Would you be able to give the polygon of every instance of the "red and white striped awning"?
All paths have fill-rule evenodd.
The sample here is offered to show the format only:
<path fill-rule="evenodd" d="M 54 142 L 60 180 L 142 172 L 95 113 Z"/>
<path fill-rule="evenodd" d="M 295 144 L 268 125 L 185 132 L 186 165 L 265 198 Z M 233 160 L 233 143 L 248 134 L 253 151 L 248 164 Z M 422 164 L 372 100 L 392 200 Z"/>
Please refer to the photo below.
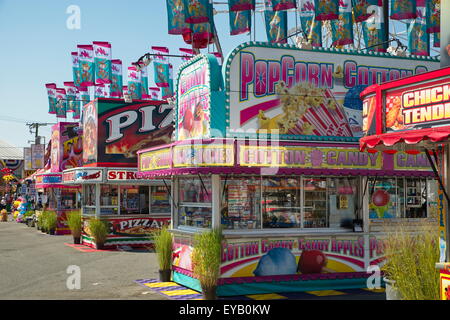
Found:
<path fill-rule="evenodd" d="M 406 143 L 407 145 L 411 145 L 418 144 L 423 141 L 429 141 L 434 143 L 439 142 L 447 140 L 450 135 L 450 126 L 445 126 L 441 127 L 429 128 L 423 129 L 419 129 L 407 131 L 394 132 L 376 135 L 367 136 L 360 139 L 360 150 L 364 151 L 368 149 L 376 149 L 381 146 L 386 147 L 393 147 L 399 143 Z"/>

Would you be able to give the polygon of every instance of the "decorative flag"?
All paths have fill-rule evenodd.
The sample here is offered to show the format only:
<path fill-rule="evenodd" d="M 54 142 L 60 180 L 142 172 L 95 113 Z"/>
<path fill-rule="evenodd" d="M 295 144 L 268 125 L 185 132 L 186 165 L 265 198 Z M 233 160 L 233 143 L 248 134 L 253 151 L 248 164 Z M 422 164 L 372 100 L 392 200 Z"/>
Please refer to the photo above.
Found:
<path fill-rule="evenodd" d="M 56 114 L 56 91 L 57 87 L 55 83 L 50 83 L 45 85 L 47 90 L 48 97 L 49 103 L 49 108 L 48 113 L 51 114 Z"/>
<path fill-rule="evenodd" d="M 93 47 L 92 45 L 78 45 L 78 56 L 80 68 L 80 86 L 93 86 L 95 83 L 95 71 Z"/>
<path fill-rule="evenodd" d="M 332 33 L 332 46 L 341 46 L 346 45 L 353 44 L 353 32 L 352 11 L 352 7 L 351 0 L 340 0 L 339 5 L 339 18 L 331 21 Z"/>
<path fill-rule="evenodd" d="M 143 100 L 150 100 L 150 98 L 148 88 L 149 83 L 148 82 L 148 70 L 147 66 L 141 68 L 141 88 L 142 92 L 141 95 Z"/>
<path fill-rule="evenodd" d="M 57 118 L 66 118 L 66 93 L 65 89 L 59 88 L 57 88 L 56 91 L 56 114 Z"/>
<path fill-rule="evenodd" d="M 327 20 L 331 20 L 338 19 L 339 15 L 339 0 L 314 0 L 316 12 L 315 19 L 319 21 Z"/>
<path fill-rule="evenodd" d="M 322 47 L 322 25 L 321 21 L 315 21 L 315 15 L 314 0 L 300 0 L 300 17 L 301 27 L 304 32 L 306 36 L 311 42 L 312 46 L 317 47 Z"/>
<path fill-rule="evenodd" d="M 266 0 L 272 7 L 273 11 L 287 10 L 290 9 L 296 8 L 296 0 Z"/>
<path fill-rule="evenodd" d="M 354 19 L 356 23 L 364 21 L 368 19 L 373 13 L 374 12 L 370 11 L 369 6 L 374 3 L 370 3 L 374 1 L 375 0 L 352 0 L 352 6 L 354 15 Z"/>
<path fill-rule="evenodd" d="M 150 87 L 149 90 L 150 90 L 149 93 L 150 91 L 151 100 L 158 100 L 159 98 L 159 96 L 160 88 L 156 87 Z"/>
<path fill-rule="evenodd" d="M 111 44 L 107 42 L 102 42 L 94 41 L 93 44 L 94 55 L 95 69 L 95 76 L 97 84 L 107 84 L 111 83 L 111 65 L 112 55 Z"/>
<path fill-rule="evenodd" d="M 212 5 L 209 0 L 184 0 L 185 8 L 185 22 L 187 23 L 194 24 L 210 22 L 212 19 Z"/>
<path fill-rule="evenodd" d="M 162 95 L 162 99 L 166 99 L 173 96 L 174 93 L 173 88 L 174 90 L 173 81 L 173 67 L 170 63 L 169 66 L 169 86 L 167 87 L 162 87 L 161 90 Z"/>
<path fill-rule="evenodd" d="M 267 38 L 270 43 L 287 43 L 287 11 L 272 11 L 266 6 L 264 13 L 265 19 L 266 32 Z"/>
<path fill-rule="evenodd" d="M 186 23 L 185 10 L 186 12 L 184 1 L 182 0 L 166 0 L 167 7 L 168 25 L 168 33 L 174 35 L 180 35 L 186 32 L 190 32 L 190 24 Z"/>
<path fill-rule="evenodd" d="M 123 96 L 129 95 L 128 94 L 128 86 L 123 86 L 122 88 Z"/>
<path fill-rule="evenodd" d="M 80 104 L 81 104 L 79 100 L 81 100 L 81 95 L 79 91 L 78 91 L 76 95 L 76 100 L 78 100 L 73 113 L 72 116 L 73 119 L 76 120 L 80 119 L 81 111 Z"/>
<path fill-rule="evenodd" d="M 94 88 L 94 98 L 107 98 L 108 96 L 106 88 L 107 87 L 103 84 L 96 84 Z"/>
<path fill-rule="evenodd" d="M 80 68 L 78 56 L 78 52 L 71 52 L 72 62 L 73 75 L 73 79 L 74 85 L 78 87 L 80 84 L 81 79 L 80 76 Z"/>
<path fill-rule="evenodd" d="M 81 106 L 83 106 L 90 102 L 90 95 L 87 87 L 79 87 L 78 90 L 80 96 L 79 100 L 81 100 Z"/>
<path fill-rule="evenodd" d="M 425 30 L 429 33 L 433 33 L 440 32 L 440 1 L 442 0 L 426 0 L 427 10 L 427 30 Z"/>
<path fill-rule="evenodd" d="M 387 46 L 384 29 L 385 25 L 383 15 L 383 9 L 381 6 L 377 6 L 373 5 L 375 11 L 373 15 L 368 19 L 362 23 L 362 27 L 364 40 L 366 45 L 366 49 L 369 51 L 382 52 L 386 52 Z"/>
<path fill-rule="evenodd" d="M 416 18 L 417 14 L 416 13 L 416 1 L 406 0 L 391 0 L 391 13 L 390 18 L 394 20 L 412 19 Z"/>
<path fill-rule="evenodd" d="M 184 56 L 183 54 L 182 60 L 185 61 L 189 61 L 195 54 L 193 50 L 191 49 L 183 48 L 179 48 L 180 51 L 186 54 Z"/>
<path fill-rule="evenodd" d="M 417 15 L 416 19 L 412 20 L 408 27 L 407 31 L 408 37 L 408 48 L 411 54 L 416 55 L 422 55 L 426 56 L 430 54 L 430 35 L 426 31 L 426 5 L 425 0 L 417 0 L 416 4 L 417 6 Z"/>
<path fill-rule="evenodd" d="M 169 66 L 168 57 L 163 55 L 169 53 L 169 49 L 165 47 L 161 47 L 153 46 L 152 49 L 155 55 L 153 60 L 154 68 L 154 78 L 155 84 L 159 87 L 169 87 L 169 79 L 170 73 Z"/>
<path fill-rule="evenodd" d="M 137 71 L 135 66 L 130 66 L 132 67 L 128 67 L 128 84 L 127 88 L 128 92 L 132 99 L 141 99 L 141 93 L 142 95 L 141 86 L 141 73 Z"/>
<path fill-rule="evenodd" d="M 237 35 L 250 32 L 251 30 L 251 16 L 252 12 L 250 11 L 231 11 L 230 9 L 229 13 L 230 31 L 230 35 Z"/>
<path fill-rule="evenodd" d="M 121 98 L 122 94 L 123 79 L 122 66 L 122 61 L 118 59 L 116 60 L 112 60 L 111 63 L 112 74 L 111 79 L 112 80 L 110 90 L 110 94 L 112 98 Z"/>
<path fill-rule="evenodd" d="M 66 104 L 66 112 L 75 112 L 77 100 L 76 97 L 78 91 L 74 84 L 74 82 L 64 82 L 64 87 L 65 85 L 67 103 Z"/>
<path fill-rule="evenodd" d="M 255 0 L 228 0 L 229 10 L 230 11 L 235 11 L 233 12 L 240 11 L 255 10 Z"/>

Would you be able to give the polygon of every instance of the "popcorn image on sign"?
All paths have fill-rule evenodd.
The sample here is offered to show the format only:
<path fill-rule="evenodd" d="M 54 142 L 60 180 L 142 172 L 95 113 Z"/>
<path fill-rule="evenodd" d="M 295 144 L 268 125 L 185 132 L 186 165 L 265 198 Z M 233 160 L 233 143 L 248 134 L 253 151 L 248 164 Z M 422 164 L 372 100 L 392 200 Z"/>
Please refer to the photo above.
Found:
<path fill-rule="evenodd" d="M 270 130 L 278 129 L 280 134 L 308 135 L 327 136 L 341 136 L 352 137 L 353 135 L 343 108 L 337 101 L 329 89 L 318 88 L 312 84 L 308 83 L 303 83 L 291 88 L 287 88 L 284 82 L 279 82 L 276 86 L 276 92 L 280 100 L 280 104 L 282 113 L 271 119 L 267 117 L 263 111 L 260 111 L 258 117 L 259 129 Z"/>

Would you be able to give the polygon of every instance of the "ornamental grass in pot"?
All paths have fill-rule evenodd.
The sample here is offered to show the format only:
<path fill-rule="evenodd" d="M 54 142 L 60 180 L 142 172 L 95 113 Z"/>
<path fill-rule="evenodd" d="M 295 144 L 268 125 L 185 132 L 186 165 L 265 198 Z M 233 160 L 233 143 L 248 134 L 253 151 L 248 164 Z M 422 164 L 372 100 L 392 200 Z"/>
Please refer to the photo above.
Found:
<path fill-rule="evenodd" d="M 435 268 L 435 264 L 439 261 L 439 238 L 438 227 L 436 223 L 423 223 L 419 226 L 413 226 L 413 229 L 405 224 L 391 226 L 384 240 L 384 251 L 386 258 L 386 262 L 382 268 L 386 285 L 386 296 L 387 300 L 439 300 L 439 270 Z M 393 227 L 395 230 L 391 231 Z"/>
<path fill-rule="evenodd" d="M 217 286 L 217 282 L 220 276 L 221 253 L 223 236 L 220 228 L 216 228 L 195 235 L 194 242 L 195 242 L 192 254 L 193 274 L 200 281 L 203 296 L 205 300 L 216 300 L 217 298 L 216 292 Z"/>
<path fill-rule="evenodd" d="M 167 226 L 163 226 L 161 229 L 154 232 L 150 235 L 153 239 L 158 261 L 159 267 L 159 277 L 160 281 L 165 282 L 169 282 L 171 279 L 171 268 L 172 264 L 173 244 L 173 240 L 172 235 L 169 231 Z"/>
<path fill-rule="evenodd" d="M 108 228 L 106 222 L 102 220 L 97 218 L 94 218 L 89 220 L 89 227 L 90 235 L 94 238 L 95 244 L 97 249 L 104 249 L 104 247 L 107 237 L 108 232 Z"/>
<path fill-rule="evenodd" d="M 47 222 L 46 222 L 49 212 L 47 211 L 43 211 L 38 217 L 38 224 L 40 228 L 41 232 L 45 233 L 47 232 L 46 225 Z"/>
<path fill-rule="evenodd" d="M 54 235 L 57 227 L 57 216 L 56 212 L 52 211 L 49 211 L 46 216 L 45 220 L 45 224 L 46 230 L 50 235 Z"/>
<path fill-rule="evenodd" d="M 74 243 L 75 244 L 80 244 L 81 235 L 82 227 L 81 213 L 78 209 L 78 211 L 71 211 L 66 213 L 67 221 L 67 223 L 71 231 L 73 237 Z"/>

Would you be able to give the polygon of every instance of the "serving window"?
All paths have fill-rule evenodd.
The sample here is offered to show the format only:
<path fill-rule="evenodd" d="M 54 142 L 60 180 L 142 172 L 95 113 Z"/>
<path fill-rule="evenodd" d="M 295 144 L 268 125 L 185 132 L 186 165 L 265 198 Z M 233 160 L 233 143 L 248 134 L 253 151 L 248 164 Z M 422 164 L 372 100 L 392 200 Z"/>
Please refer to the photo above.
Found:
<path fill-rule="evenodd" d="M 211 178 L 198 176 L 199 177 L 184 177 L 178 179 L 178 197 L 179 201 L 178 208 L 178 226 L 190 226 L 202 228 L 210 228 L 212 225 L 212 195 Z"/>
<path fill-rule="evenodd" d="M 109 184 L 100 184 L 99 207 L 101 215 L 115 215 L 138 214 L 153 214 L 157 215 L 166 214 L 170 214 L 169 192 L 165 186 L 152 186 L 124 184 L 119 185 Z M 95 184 L 83 185 L 83 212 L 86 214 L 95 214 L 96 206 L 96 197 L 97 187 Z"/>
<path fill-rule="evenodd" d="M 373 177 L 369 179 L 369 218 L 374 219 L 411 218 L 428 218 L 428 196 L 427 180 L 424 178 L 405 178 L 401 177 L 395 178 L 379 178 Z"/>
<path fill-rule="evenodd" d="M 358 209 L 358 194 L 359 178 L 353 177 L 337 178 L 329 177 L 263 177 L 256 176 L 243 178 L 222 178 L 221 205 L 221 223 L 225 229 L 284 228 L 351 228 Z"/>

